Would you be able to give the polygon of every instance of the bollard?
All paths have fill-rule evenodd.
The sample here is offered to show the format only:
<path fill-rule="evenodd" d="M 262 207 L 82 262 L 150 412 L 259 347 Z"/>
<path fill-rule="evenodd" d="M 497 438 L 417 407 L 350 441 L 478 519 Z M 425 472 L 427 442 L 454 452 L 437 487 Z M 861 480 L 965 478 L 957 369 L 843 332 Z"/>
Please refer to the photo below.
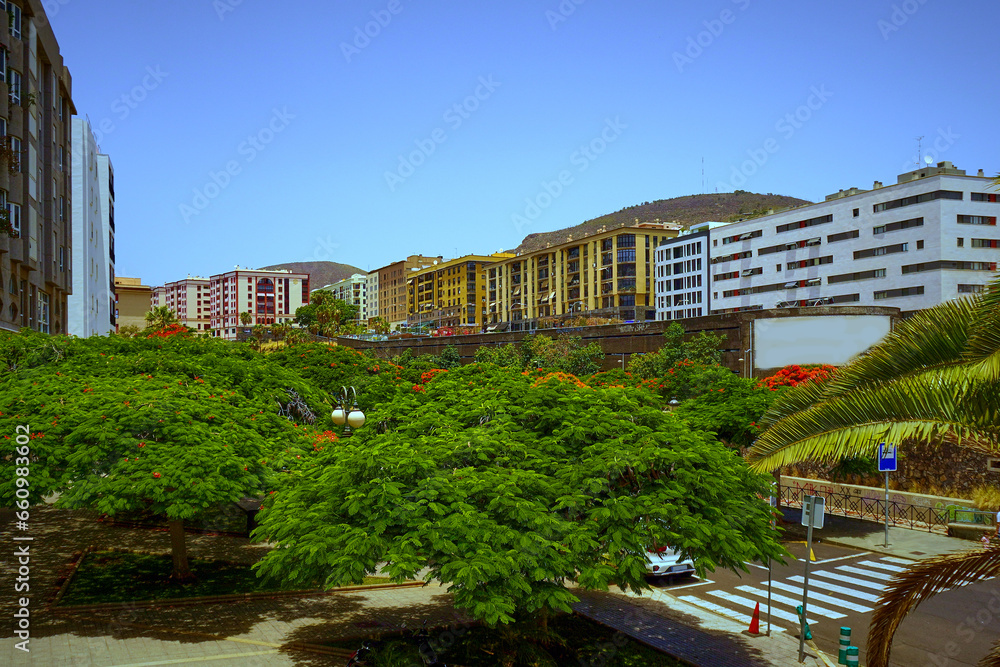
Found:
<path fill-rule="evenodd" d="M 838 665 L 847 665 L 847 649 L 851 644 L 851 627 L 840 627 L 840 633 L 839 642 Z"/>
<path fill-rule="evenodd" d="M 852 646 L 847 649 L 846 663 L 848 667 L 859 667 L 859 647 Z"/>

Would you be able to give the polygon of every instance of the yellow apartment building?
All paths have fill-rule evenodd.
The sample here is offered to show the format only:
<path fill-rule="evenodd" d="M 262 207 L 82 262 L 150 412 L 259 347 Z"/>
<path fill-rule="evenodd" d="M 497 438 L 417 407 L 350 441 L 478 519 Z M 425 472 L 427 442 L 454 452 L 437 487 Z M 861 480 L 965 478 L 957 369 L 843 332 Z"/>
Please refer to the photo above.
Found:
<path fill-rule="evenodd" d="M 515 256 L 509 253 L 497 253 L 492 255 L 468 255 L 424 268 L 411 271 L 407 278 L 407 322 L 410 327 L 431 328 L 474 327 L 478 329 L 484 328 L 487 298 L 485 267 Z"/>
<path fill-rule="evenodd" d="M 486 320 L 489 329 L 509 322 L 509 329 L 515 331 L 536 329 L 539 319 L 581 315 L 635 321 L 655 320 L 654 280 L 655 248 L 664 240 L 676 237 L 683 228 L 678 224 L 655 222 L 637 223 L 610 229 L 602 228 L 581 238 L 495 262 L 487 267 Z"/>

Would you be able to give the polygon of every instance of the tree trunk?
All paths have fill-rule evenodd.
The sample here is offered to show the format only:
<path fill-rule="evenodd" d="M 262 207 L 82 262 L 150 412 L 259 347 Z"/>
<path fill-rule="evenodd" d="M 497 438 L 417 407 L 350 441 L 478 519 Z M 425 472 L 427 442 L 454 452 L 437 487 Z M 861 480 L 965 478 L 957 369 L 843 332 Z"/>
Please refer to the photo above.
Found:
<path fill-rule="evenodd" d="M 187 555 L 183 520 L 169 520 L 169 527 L 172 551 L 173 571 L 170 579 L 180 582 L 191 581 L 194 577 L 190 570 Z"/>

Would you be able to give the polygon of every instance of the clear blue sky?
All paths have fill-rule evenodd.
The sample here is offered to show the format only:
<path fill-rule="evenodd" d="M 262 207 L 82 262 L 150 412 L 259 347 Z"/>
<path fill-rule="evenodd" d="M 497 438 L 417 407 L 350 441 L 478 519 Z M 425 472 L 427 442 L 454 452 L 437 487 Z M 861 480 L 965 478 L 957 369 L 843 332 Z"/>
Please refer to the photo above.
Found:
<path fill-rule="evenodd" d="M 450 256 L 515 248 L 526 233 L 556 230 L 636 203 L 702 192 L 702 157 L 707 192 L 740 189 L 818 200 L 842 188 L 892 182 L 916 160 L 917 137 L 923 135 L 925 152 L 971 172 L 1000 170 L 999 121 L 1000 6 L 995 0 L 803 3 L 726 0 L 696 3 L 656 0 L 517 0 L 441 1 L 195 0 L 54 0 L 51 22 L 72 76 L 77 113 L 88 115 L 116 169 L 117 272 L 154 285 L 184 277 L 290 261 L 327 259 L 373 269 L 414 253 Z M 543 206 L 526 212 L 528 198 Z"/>

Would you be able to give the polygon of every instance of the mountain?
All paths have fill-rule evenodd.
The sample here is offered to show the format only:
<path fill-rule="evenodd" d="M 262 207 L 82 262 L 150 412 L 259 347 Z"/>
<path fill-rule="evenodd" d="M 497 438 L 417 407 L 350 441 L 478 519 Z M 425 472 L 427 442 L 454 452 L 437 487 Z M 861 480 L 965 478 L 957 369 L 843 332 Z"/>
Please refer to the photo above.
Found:
<path fill-rule="evenodd" d="M 301 273 L 308 273 L 310 277 L 310 289 L 314 290 L 350 277 L 354 274 L 367 275 L 366 271 L 350 265 L 327 261 L 312 261 L 308 262 L 292 262 L 262 267 L 262 270 L 288 270 Z"/>
<path fill-rule="evenodd" d="M 543 249 L 549 244 L 556 245 L 568 241 L 570 236 L 577 239 L 602 227 L 612 228 L 635 222 L 675 222 L 687 227 L 693 224 L 709 221 L 731 222 L 767 214 L 770 209 L 777 211 L 813 203 L 805 200 L 781 195 L 753 193 L 739 190 L 732 193 L 700 194 L 655 201 L 627 207 L 617 212 L 605 215 L 572 227 L 550 232 L 529 234 L 513 252 L 518 254 Z"/>

